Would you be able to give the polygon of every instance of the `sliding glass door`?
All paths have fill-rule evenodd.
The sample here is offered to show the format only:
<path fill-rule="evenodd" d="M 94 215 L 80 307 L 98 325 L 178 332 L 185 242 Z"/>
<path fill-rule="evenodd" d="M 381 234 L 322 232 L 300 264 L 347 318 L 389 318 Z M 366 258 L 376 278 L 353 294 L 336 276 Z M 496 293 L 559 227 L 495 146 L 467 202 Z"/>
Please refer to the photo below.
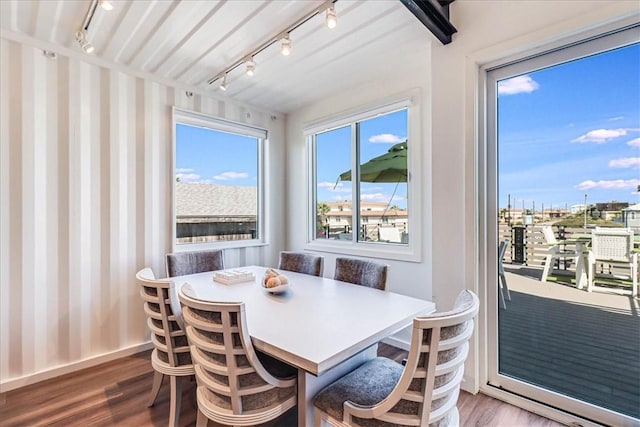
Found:
<path fill-rule="evenodd" d="M 489 281 L 489 297 L 494 299 L 493 312 L 488 317 L 490 345 L 488 375 L 490 385 L 605 425 L 638 425 L 640 417 L 640 312 L 637 299 L 631 296 L 631 278 L 606 263 L 598 264 L 591 275 L 616 278 L 595 292 L 588 292 L 590 230 L 596 227 L 631 228 L 626 212 L 640 201 L 640 30 L 636 27 L 614 32 L 487 71 L 487 176 L 495 178 L 488 199 L 489 248 L 505 240 L 507 246 L 499 267 L 487 270 L 502 274 L 507 287 L 498 288 L 498 274 Z"/>

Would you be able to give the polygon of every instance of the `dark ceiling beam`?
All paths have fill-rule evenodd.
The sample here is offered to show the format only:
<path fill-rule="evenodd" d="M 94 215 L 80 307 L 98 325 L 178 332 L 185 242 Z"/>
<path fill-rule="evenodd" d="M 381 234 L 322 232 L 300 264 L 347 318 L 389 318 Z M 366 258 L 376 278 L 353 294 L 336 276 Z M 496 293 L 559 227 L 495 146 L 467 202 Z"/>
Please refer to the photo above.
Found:
<path fill-rule="evenodd" d="M 449 4 L 455 0 L 400 0 L 418 19 L 422 24 L 426 27 L 445 45 L 451 43 L 453 34 L 458 30 L 453 26 L 449 20 Z"/>

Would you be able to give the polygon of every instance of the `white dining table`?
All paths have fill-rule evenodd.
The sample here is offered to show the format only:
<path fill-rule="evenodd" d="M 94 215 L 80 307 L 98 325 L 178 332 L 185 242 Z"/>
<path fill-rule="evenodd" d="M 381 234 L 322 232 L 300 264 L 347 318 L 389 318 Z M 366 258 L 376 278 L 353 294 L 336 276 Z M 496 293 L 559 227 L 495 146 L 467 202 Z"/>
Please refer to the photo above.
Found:
<path fill-rule="evenodd" d="M 411 324 L 414 317 L 435 311 L 435 304 L 429 301 L 325 278 L 286 271 L 279 271 L 289 277 L 289 288 L 283 293 L 271 293 L 260 284 L 266 268 L 258 266 L 249 266 L 236 269 L 252 272 L 256 280 L 232 284 L 222 284 L 213 280 L 214 272 L 209 272 L 173 277 L 176 291 L 187 282 L 197 298 L 205 301 L 245 303 L 249 333 L 256 348 L 298 368 L 298 426 L 313 426 L 313 399 L 316 393 L 326 385 L 349 372 L 365 361 L 376 356 L 378 342 Z"/>

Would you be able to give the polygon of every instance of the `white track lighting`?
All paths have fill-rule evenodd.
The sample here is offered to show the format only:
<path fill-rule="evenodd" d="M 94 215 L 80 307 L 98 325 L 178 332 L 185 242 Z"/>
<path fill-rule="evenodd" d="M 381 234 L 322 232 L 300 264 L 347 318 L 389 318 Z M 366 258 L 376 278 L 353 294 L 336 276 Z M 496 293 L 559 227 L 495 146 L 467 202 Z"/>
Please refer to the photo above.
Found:
<path fill-rule="evenodd" d="M 109 0 L 99 0 L 99 4 L 102 9 L 108 11 L 114 10 L 113 9 L 114 7 L 112 2 Z"/>
<path fill-rule="evenodd" d="M 291 41 L 288 33 L 281 38 L 281 51 L 282 55 L 286 56 L 290 55 L 291 51 Z"/>
<path fill-rule="evenodd" d="M 335 28 L 337 24 L 337 18 L 335 8 L 332 4 L 331 6 L 326 9 L 326 13 L 325 22 L 328 28 L 331 29 Z"/>
<path fill-rule="evenodd" d="M 253 76 L 255 72 L 255 62 L 254 62 L 252 57 L 250 57 L 246 62 L 246 74 L 249 76 Z"/>
<path fill-rule="evenodd" d="M 223 77 L 222 82 L 219 86 L 219 87 L 222 91 L 226 91 L 227 89 L 227 76 L 226 73 Z"/>
<path fill-rule="evenodd" d="M 93 45 L 87 40 L 87 36 L 85 31 L 77 31 L 75 35 L 78 43 L 85 53 L 89 54 L 93 53 L 95 49 Z"/>

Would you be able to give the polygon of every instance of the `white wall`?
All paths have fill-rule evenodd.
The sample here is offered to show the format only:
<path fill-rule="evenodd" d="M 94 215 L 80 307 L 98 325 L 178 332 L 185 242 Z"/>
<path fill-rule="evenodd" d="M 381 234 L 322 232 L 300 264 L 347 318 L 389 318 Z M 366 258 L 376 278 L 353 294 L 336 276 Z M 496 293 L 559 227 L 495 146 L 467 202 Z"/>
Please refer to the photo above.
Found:
<path fill-rule="evenodd" d="M 445 46 L 425 36 L 424 49 L 417 50 L 405 63 L 395 65 L 395 72 L 383 81 L 369 82 L 346 93 L 341 93 L 298 111 L 287 118 L 288 228 L 287 247 L 299 250 L 305 246 L 307 189 L 301 177 L 306 177 L 306 160 L 305 143 L 302 132 L 305 124 L 416 87 L 421 89 L 424 97 L 423 108 L 422 154 L 424 170 L 422 180 L 424 188 L 423 259 L 420 264 L 390 261 L 389 290 L 432 299 L 440 309 L 447 309 L 461 290 L 467 288 L 478 292 L 486 284 L 478 282 L 477 275 L 479 252 L 477 239 L 478 217 L 476 202 L 476 158 L 478 107 L 478 70 L 482 64 L 532 49 L 545 43 L 631 13 L 638 13 L 638 2 L 578 1 L 458 1 L 452 4 L 451 19 L 459 31 L 451 44 Z M 468 363 L 465 389 L 478 390 L 478 353 L 479 343 L 475 341 Z M 324 275 L 332 274 L 334 256 L 328 256 Z M 482 315 L 479 320 L 481 330 L 483 319 Z"/>
<path fill-rule="evenodd" d="M 148 266 L 164 278 L 165 254 L 171 250 L 172 139 L 172 105 L 269 129 L 270 139 L 266 154 L 271 163 L 266 175 L 273 193 L 283 193 L 284 118 L 234 103 L 201 95 L 187 96 L 186 91 L 136 76 L 126 70 L 110 69 L 96 59 L 71 52 L 52 61 L 44 56 L 42 50 L 19 41 L 2 38 L 0 42 L 1 143 L 0 153 L 0 378 L 3 391 L 141 349 L 149 339 L 135 277 L 136 270 Z M 225 251 L 225 263 L 231 267 L 247 264 L 275 264 L 284 243 L 281 233 L 273 233 L 285 213 L 279 202 L 267 204 L 271 246 Z"/>

